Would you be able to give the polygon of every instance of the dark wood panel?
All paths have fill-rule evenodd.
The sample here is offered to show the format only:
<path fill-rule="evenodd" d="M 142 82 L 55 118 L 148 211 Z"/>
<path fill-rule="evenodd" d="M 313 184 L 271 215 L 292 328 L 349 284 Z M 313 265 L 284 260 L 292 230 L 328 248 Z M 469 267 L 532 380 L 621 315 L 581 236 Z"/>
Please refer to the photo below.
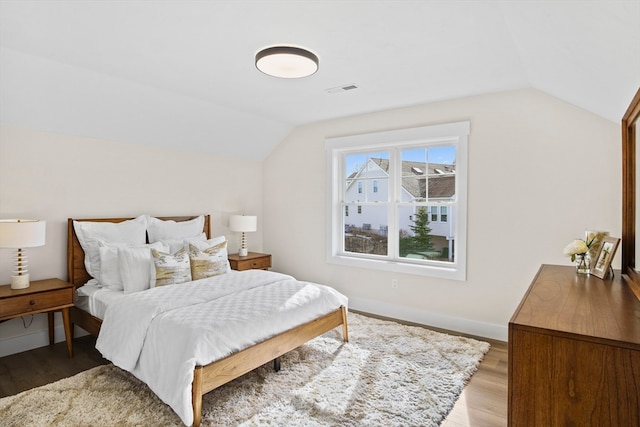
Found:
<path fill-rule="evenodd" d="M 547 335 L 526 332 L 515 329 L 509 331 L 509 340 L 508 344 L 510 349 L 509 370 L 509 405 L 512 409 L 509 413 L 509 425 L 516 426 L 546 426 L 551 425 L 551 404 L 552 386 L 551 382 L 553 361 L 552 354 L 552 337 Z M 536 378 L 536 381 L 531 381 L 531 378 Z"/>
<path fill-rule="evenodd" d="M 594 426 L 628 426 L 639 425 L 638 411 L 639 399 L 639 384 L 635 383 L 640 377 L 640 353 L 622 348 L 554 337 L 553 348 L 554 359 L 552 397 L 554 419 L 552 425 L 562 426 L 569 425 Z"/>
<path fill-rule="evenodd" d="M 636 176 L 638 151 L 637 147 L 638 139 L 638 130 L 635 125 L 640 116 L 640 88 L 639 88 L 624 115 L 621 121 L 622 147 L 622 237 L 621 245 L 622 257 L 622 272 L 626 275 L 628 283 L 635 295 L 640 301 L 640 275 L 638 269 L 639 259 L 640 254 L 635 254 L 637 234 L 636 225 L 638 212 L 636 212 L 637 200 L 637 183 L 638 177 Z"/>

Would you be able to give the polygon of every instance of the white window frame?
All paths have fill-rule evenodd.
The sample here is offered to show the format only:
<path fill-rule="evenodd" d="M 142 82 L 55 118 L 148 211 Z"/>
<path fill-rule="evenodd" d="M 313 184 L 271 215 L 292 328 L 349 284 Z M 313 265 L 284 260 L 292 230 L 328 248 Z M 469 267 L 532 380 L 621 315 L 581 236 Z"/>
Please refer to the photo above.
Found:
<path fill-rule="evenodd" d="M 467 199 L 468 139 L 470 128 L 470 121 L 452 123 L 332 138 L 325 140 L 328 178 L 327 204 L 328 208 L 327 225 L 329 236 L 327 240 L 327 262 L 334 264 L 443 278 L 462 281 L 466 280 L 467 236 Z M 455 215 L 454 222 L 456 229 L 455 255 L 453 263 L 440 261 L 426 262 L 391 255 L 387 256 L 359 254 L 344 251 L 344 227 L 342 206 L 344 182 L 346 174 L 344 160 L 345 154 L 366 150 L 379 151 L 387 149 L 395 150 L 430 145 L 446 145 L 456 145 L 456 196 L 453 209 L 448 209 L 448 221 L 452 220 L 452 211 Z M 401 200 L 392 200 L 388 225 L 389 253 L 393 255 L 396 244 L 391 236 L 397 233 L 397 221 L 394 213 Z"/>

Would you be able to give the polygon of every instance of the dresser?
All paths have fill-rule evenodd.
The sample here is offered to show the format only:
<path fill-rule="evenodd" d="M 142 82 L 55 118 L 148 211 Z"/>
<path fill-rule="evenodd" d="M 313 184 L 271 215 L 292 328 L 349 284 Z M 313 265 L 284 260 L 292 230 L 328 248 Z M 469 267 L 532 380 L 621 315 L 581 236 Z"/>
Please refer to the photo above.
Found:
<path fill-rule="evenodd" d="M 542 265 L 509 323 L 508 356 L 508 421 L 510 426 L 640 426 L 640 302 L 622 280 L 618 271 L 614 279 L 602 280 L 593 276 L 577 275 L 573 266 Z"/>

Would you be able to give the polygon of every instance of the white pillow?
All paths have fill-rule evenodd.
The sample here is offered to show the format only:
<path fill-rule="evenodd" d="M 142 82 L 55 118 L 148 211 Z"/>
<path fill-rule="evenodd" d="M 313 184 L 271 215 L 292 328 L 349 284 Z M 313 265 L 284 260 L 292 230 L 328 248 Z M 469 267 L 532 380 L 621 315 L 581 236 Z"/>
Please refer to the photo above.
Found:
<path fill-rule="evenodd" d="M 203 232 L 204 224 L 204 215 L 201 215 L 193 219 L 186 221 L 177 222 L 172 220 L 163 220 L 153 217 L 148 217 L 148 226 L 147 230 L 150 243 L 169 240 L 180 240 L 198 236 Z"/>
<path fill-rule="evenodd" d="M 73 225 L 79 242 L 85 253 L 84 261 L 87 272 L 96 279 L 100 279 L 100 265 L 99 242 L 101 240 L 110 243 L 125 243 L 133 245 L 144 245 L 146 241 L 147 217 L 143 215 L 131 220 L 124 221 L 119 223 L 101 222 L 73 221 Z"/>
<path fill-rule="evenodd" d="M 119 269 L 118 256 L 118 247 L 124 247 L 128 244 L 118 243 L 108 243 L 103 241 L 99 241 L 100 273 L 99 283 L 103 287 L 114 290 L 123 290 L 122 282 Z"/>
<path fill-rule="evenodd" d="M 100 278 L 99 282 L 102 287 L 114 290 L 122 290 L 124 289 L 118 253 L 120 249 L 152 248 L 165 251 L 169 247 L 159 242 L 148 245 L 136 246 L 120 243 L 110 243 L 99 240 L 99 250 L 101 267 L 100 270 Z"/>
<path fill-rule="evenodd" d="M 192 244 L 197 248 L 201 250 L 205 250 L 209 248 L 217 245 L 223 242 L 227 241 L 226 236 L 218 236 L 208 240 L 204 239 L 185 239 L 185 245 Z M 225 250 L 226 252 L 226 247 Z"/>
<path fill-rule="evenodd" d="M 125 294 L 142 291 L 151 288 L 155 286 L 155 268 L 151 254 L 151 250 L 167 251 L 168 247 L 159 242 L 141 247 L 122 247 L 117 249 L 119 268 L 122 283 Z"/>
<path fill-rule="evenodd" d="M 188 250 L 188 244 L 196 241 L 203 242 L 207 240 L 206 234 L 204 232 L 199 235 L 185 239 L 169 239 L 161 240 L 161 242 L 169 247 L 169 252 L 173 253 L 184 247 Z"/>

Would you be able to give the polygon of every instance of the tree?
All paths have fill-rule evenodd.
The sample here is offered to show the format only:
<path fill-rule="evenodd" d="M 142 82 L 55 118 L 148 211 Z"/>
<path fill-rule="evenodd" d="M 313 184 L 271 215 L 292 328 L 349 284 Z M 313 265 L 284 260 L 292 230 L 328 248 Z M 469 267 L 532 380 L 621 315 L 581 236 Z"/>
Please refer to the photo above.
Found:
<path fill-rule="evenodd" d="M 433 251 L 433 246 L 431 233 L 431 229 L 429 226 L 428 213 L 426 207 L 419 207 L 414 217 L 413 222 L 414 224 L 410 226 L 413 236 L 400 237 L 400 255 L 405 256 L 410 253 L 415 253 Z"/>

